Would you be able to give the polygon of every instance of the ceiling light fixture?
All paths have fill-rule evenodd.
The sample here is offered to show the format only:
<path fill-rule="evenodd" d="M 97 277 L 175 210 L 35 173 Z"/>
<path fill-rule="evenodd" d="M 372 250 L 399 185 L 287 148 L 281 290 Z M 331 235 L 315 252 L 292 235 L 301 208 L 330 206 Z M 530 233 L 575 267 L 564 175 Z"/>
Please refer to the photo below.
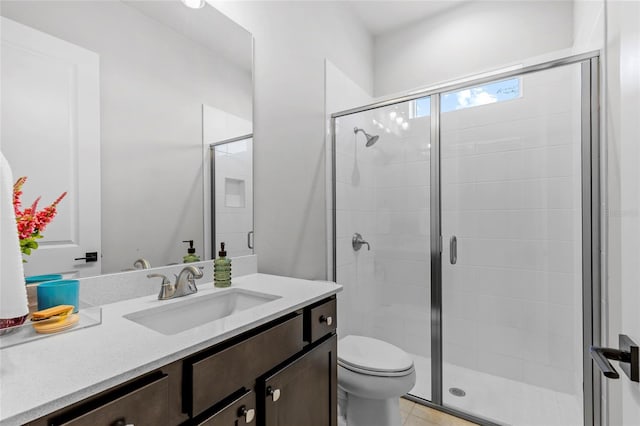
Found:
<path fill-rule="evenodd" d="M 194 9 L 199 9 L 205 6 L 205 0 L 182 0 L 183 4 L 188 7 Z"/>

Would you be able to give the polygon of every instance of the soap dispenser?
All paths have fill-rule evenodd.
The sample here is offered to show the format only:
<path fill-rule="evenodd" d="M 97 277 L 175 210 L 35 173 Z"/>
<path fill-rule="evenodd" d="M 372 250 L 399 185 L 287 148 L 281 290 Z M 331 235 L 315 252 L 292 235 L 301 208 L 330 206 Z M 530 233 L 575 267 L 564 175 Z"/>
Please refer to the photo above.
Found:
<path fill-rule="evenodd" d="M 181 242 L 185 243 L 189 243 L 188 254 L 183 257 L 183 263 L 189 263 L 196 262 L 200 261 L 200 257 L 196 254 L 195 253 L 196 250 L 193 246 L 193 240 L 186 240 Z"/>
<path fill-rule="evenodd" d="M 218 254 L 218 258 L 214 262 L 214 287 L 229 287 L 231 284 L 231 259 L 226 258 L 227 254 L 225 250 L 225 244 L 223 241 L 221 244 L 221 249 Z"/>

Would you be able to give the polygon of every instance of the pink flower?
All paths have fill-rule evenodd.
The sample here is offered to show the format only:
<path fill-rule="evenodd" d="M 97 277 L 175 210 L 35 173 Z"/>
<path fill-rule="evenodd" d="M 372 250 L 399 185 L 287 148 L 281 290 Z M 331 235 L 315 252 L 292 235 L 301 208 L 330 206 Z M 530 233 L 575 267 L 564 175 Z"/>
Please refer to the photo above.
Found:
<path fill-rule="evenodd" d="M 64 191 L 54 202 L 40 211 L 36 210 L 41 197 L 38 197 L 30 207 L 21 210 L 21 205 L 22 187 L 27 180 L 27 177 L 20 177 L 15 183 L 13 189 L 13 204 L 16 217 L 17 228 L 22 249 L 24 254 L 30 254 L 30 250 L 38 247 L 34 240 L 42 237 L 41 233 L 53 219 L 57 213 L 57 206 L 68 193 Z"/>

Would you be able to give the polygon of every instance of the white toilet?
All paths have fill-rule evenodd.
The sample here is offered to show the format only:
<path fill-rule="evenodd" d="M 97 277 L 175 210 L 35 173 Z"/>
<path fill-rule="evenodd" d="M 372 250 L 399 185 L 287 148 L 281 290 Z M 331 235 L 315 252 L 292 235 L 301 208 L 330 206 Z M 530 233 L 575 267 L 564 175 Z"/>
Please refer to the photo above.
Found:
<path fill-rule="evenodd" d="M 344 424 L 346 419 L 346 426 L 398 426 L 402 423 L 399 408 L 399 398 L 412 389 L 416 380 L 416 375 L 412 358 L 405 352 L 399 348 L 386 342 L 372 338 L 354 335 L 348 335 L 338 341 L 338 357 L 339 415 L 339 424 Z"/>

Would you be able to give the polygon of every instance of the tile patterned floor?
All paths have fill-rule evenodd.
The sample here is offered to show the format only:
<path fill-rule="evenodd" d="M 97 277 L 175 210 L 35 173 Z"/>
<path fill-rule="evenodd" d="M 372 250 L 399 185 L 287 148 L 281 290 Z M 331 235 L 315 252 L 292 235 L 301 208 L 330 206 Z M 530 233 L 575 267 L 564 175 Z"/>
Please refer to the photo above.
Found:
<path fill-rule="evenodd" d="M 402 418 L 403 426 L 474 426 L 476 424 L 447 414 L 415 403 L 401 397 L 400 402 L 400 410 Z"/>

